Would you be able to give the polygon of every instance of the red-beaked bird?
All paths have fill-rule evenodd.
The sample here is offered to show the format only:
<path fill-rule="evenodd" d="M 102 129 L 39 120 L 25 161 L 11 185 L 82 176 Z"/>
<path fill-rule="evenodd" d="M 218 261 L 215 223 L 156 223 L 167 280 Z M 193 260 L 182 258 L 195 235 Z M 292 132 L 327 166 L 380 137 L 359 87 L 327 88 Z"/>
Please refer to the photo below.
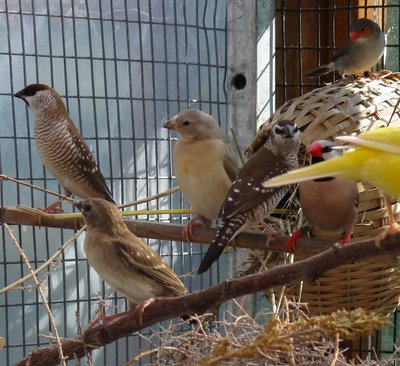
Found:
<path fill-rule="evenodd" d="M 229 191 L 221 210 L 222 225 L 218 230 L 215 238 L 206 253 L 200 265 L 198 273 L 204 272 L 217 260 L 228 243 L 240 232 L 260 222 L 266 229 L 270 240 L 273 234 L 272 230 L 264 223 L 264 219 L 272 212 L 289 189 L 288 186 L 270 189 L 264 189 L 260 183 L 269 178 L 298 167 L 298 152 L 300 144 L 299 130 L 297 124 L 288 120 L 281 120 L 274 124 L 266 141 L 249 159 L 240 170 Z"/>
<path fill-rule="evenodd" d="M 187 109 L 178 114 L 165 123 L 163 127 L 173 130 L 178 133 L 179 138 L 174 148 L 173 159 L 176 177 L 182 193 L 198 216 L 191 220 L 185 227 L 183 234 L 185 240 L 191 240 L 192 228 L 196 219 L 200 217 L 207 226 L 211 225 L 211 220 L 216 219 L 230 187 L 238 172 L 238 167 L 235 159 L 229 147 L 217 122 L 211 115 L 196 109 Z"/>
<path fill-rule="evenodd" d="M 338 177 L 367 182 L 382 189 L 388 196 L 400 198 L 400 127 L 388 127 L 368 131 L 363 133 L 358 136 L 340 136 L 335 139 L 348 142 L 355 147 L 345 152 L 342 156 L 288 172 L 284 174 L 265 181 L 262 186 L 268 188 L 277 187 L 283 185 L 291 184 L 314 179 L 329 177 Z M 390 200 L 386 199 L 389 215 L 389 230 L 396 231 Z"/>
<path fill-rule="evenodd" d="M 345 244 L 350 242 L 352 231 L 357 215 L 357 211 L 359 200 L 357 185 L 355 181 L 346 179 L 331 177 L 323 178 L 301 182 L 298 189 L 301 208 L 310 228 L 317 227 L 325 231 L 340 232 L 345 231 L 345 237 L 340 242 Z M 307 150 L 311 157 L 312 164 L 334 158 L 342 155 L 342 151 L 337 149 L 332 149 L 336 144 L 326 140 L 320 140 L 312 143 Z M 303 231 L 300 229 L 294 233 L 288 241 L 288 252 L 293 252 L 297 239 Z"/>
<path fill-rule="evenodd" d="M 57 180 L 64 189 L 66 197 L 73 194 L 82 198 L 92 197 L 101 198 L 114 203 L 113 198 L 90 150 L 72 121 L 60 96 L 55 90 L 45 84 L 31 84 L 15 94 L 14 96 L 24 100 L 32 111 L 35 117 L 35 139 L 38 152 L 44 165 Z M 60 199 L 45 209 L 48 213 L 59 211 Z"/>
<path fill-rule="evenodd" d="M 143 308 L 152 300 L 159 297 L 175 297 L 187 294 L 187 290 L 179 278 L 157 253 L 131 232 L 126 225 L 118 208 L 115 204 L 102 199 L 90 198 L 82 201 L 76 205 L 82 213 L 87 229 L 84 244 L 84 249 L 88 261 L 102 279 L 114 289 L 127 297 L 131 309 L 140 304 Z M 116 314 L 117 318 L 123 314 Z M 115 318 L 111 315 L 110 319 Z"/>
<path fill-rule="evenodd" d="M 344 48 L 337 53 L 329 64 L 321 66 L 305 75 L 316 77 L 337 70 L 340 75 L 349 74 L 357 74 L 371 69 L 380 59 L 385 49 L 385 36 L 378 24 L 371 20 L 364 18 L 358 20 L 351 25 L 350 30 L 350 39 Z"/>

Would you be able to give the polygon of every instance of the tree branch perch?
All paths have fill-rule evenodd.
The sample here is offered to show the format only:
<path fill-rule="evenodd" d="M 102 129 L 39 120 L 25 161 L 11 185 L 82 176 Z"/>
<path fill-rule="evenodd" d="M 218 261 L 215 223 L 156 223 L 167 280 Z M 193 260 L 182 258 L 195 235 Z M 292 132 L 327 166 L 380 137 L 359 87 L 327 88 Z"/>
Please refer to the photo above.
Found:
<path fill-rule="evenodd" d="M 332 268 L 359 260 L 382 255 L 387 255 L 393 259 L 400 254 L 400 232 L 386 237 L 377 245 L 374 239 L 346 246 L 336 245 L 325 251 L 312 257 L 292 264 L 279 266 L 270 269 L 263 272 L 236 279 L 227 280 L 211 288 L 200 291 L 181 297 L 160 299 L 146 307 L 143 314 L 143 324 L 139 325 L 139 316 L 140 310 L 135 310 L 120 318 L 113 323 L 106 325 L 99 325 L 88 330 L 80 337 L 63 341 L 62 345 L 64 356 L 70 359 L 83 357 L 86 352 L 103 346 L 123 337 L 161 321 L 189 314 L 201 314 L 231 299 L 273 287 L 298 283 L 302 281 L 313 281 Z M 40 348 L 36 349 L 19 362 L 16 366 L 55 365 L 59 363 L 59 353 L 57 347 Z"/>
<path fill-rule="evenodd" d="M 24 225 L 50 227 L 69 229 L 76 229 L 76 219 L 67 214 L 49 214 L 39 210 L 33 209 L 4 207 L 0 209 L 0 221 L 12 225 Z M 182 232 L 184 225 L 167 223 L 153 222 L 142 220 L 126 220 L 125 221 L 130 230 L 138 237 L 165 240 L 183 241 Z M 297 239 L 296 246 L 296 250 L 305 255 L 312 255 L 327 249 L 332 245 L 333 241 L 316 238 L 312 238 L 302 237 Z M 261 232 L 252 231 L 239 234 L 236 239 L 235 246 L 241 248 L 265 250 L 267 236 Z M 194 243 L 210 244 L 216 235 L 216 228 L 194 227 L 192 238 Z M 276 235 L 274 239 L 269 245 L 268 250 L 287 252 L 287 243 L 288 236 Z"/>

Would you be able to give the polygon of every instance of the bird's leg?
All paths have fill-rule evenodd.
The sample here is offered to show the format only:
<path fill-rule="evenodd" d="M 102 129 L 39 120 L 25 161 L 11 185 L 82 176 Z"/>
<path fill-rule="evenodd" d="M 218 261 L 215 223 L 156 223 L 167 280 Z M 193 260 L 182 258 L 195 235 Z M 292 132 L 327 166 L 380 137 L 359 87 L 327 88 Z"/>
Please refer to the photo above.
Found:
<path fill-rule="evenodd" d="M 65 189 L 64 197 L 62 197 L 48 206 L 42 209 L 45 212 L 51 214 L 64 212 L 60 205 L 62 201 L 66 199 L 66 197 L 70 197 L 72 194 L 73 193 Z"/>
<path fill-rule="evenodd" d="M 298 238 L 302 236 L 303 233 L 307 233 L 312 229 L 308 226 L 304 226 L 297 230 L 291 235 L 287 241 L 287 245 L 288 253 L 292 254 L 294 251 L 296 244 Z"/>
<path fill-rule="evenodd" d="M 387 234 L 392 234 L 396 233 L 400 230 L 395 221 L 393 212 L 392 207 L 391 197 L 385 194 L 384 195 L 384 200 L 386 208 L 387 208 L 389 225 L 387 229 L 385 229 L 382 233 L 378 235 L 375 241 L 376 246 L 380 247 L 380 241 L 385 238 Z"/>
<path fill-rule="evenodd" d="M 60 199 L 54 202 L 48 206 L 42 209 L 41 210 L 47 213 L 52 214 L 56 213 L 60 213 L 64 212 L 60 205 L 63 200 L 63 198 L 60 198 Z"/>
<path fill-rule="evenodd" d="M 135 310 L 137 309 L 139 312 L 139 323 L 140 327 L 143 326 L 143 314 L 145 309 L 150 305 L 155 302 L 156 302 L 157 298 L 151 298 L 147 300 L 144 303 L 136 305 Z"/>
<path fill-rule="evenodd" d="M 184 228 L 183 227 L 182 235 L 183 239 L 187 242 L 191 242 L 193 233 L 192 232 L 193 227 L 197 226 L 198 227 L 205 226 L 201 223 L 196 222 L 203 217 L 200 215 L 196 215 L 194 218 L 190 219 L 188 223 L 187 222 Z"/>
<path fill-rule="evenodd" d="M 344 238 L 341 241 L 340 239 L 340 244 L 345 245 L 345 244 L 349 244 L 351 240 L 351 231 L 346 231 Z"/>
<path fill-rule="evenodd" d="M 385 234 L 385 235 L 389 233 L 397 233 L 399 230 L 399 228 L 396 223 L 394 217 L 394 213 L 393 213 L 391 197 L 385 194 L 384 195 L 384 199 L 388 214 L 389 227 Z"/>
<path fill-rule="evenodd" d="M 267 236 L 267 240 L 265 245 L 265 249 L 267 249 L 269 247 L 269 243 L 271 242 L 275 235 L 276 234 L 270 226 L 263 220 L 260 221 L 260 222 L 263 227 L 264 230 L 263 231 Z"/>

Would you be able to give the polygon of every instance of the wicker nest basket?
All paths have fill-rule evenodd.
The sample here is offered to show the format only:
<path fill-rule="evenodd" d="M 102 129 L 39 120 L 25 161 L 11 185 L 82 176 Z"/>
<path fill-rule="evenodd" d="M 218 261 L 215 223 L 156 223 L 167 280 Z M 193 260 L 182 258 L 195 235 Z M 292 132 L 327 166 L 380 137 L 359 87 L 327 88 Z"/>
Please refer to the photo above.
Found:
<path fill-rule="evenodd" d="M 336 136 L 350 133 L 357 134 L 367 130 L 387 126 L 391 117 L 390 126 L 400 126 L 400 108 L 394 109 L 400 97 L 400 73 L 382 71 L 378 79 L 362 78 L 353 81 L 345 80 L 320 88 L 287 102 L 261 127 L 249 148 L 250 154 L 258 148 L 265 139 L 272 122 L 282 119 L 295 120 L 302 132 L 301 140 L 305 147 L 316 139 L 332 139 Z M 327 272 L 315 282 L 291 287 L 286 290 L 286 296 L 307 303 L 311 314 L 325 314 L 344 308 L 348 310 L 361 307 L 368 311 L 388 315 L 399 305 L 400 285 L 400 259 L 383 256 L 342 266 Z M 383 231 L 388 224 L 387 211 L 384 205 L 382 191 L 366 184 L 359 183 L 360 202 L 358 218 L 353 233 L 353 242 L 374 237 Z M 335 238 L 330 234 L 315 230 L 311 236 Z M 394 201 L 393 206 L 397 221 L 399 219 L 399 205 Z M 300 162 L 304 161 L 304 148 L 300 153 Z M 302 259 L 301 254 L 296 253 L 295 260 Z"/>

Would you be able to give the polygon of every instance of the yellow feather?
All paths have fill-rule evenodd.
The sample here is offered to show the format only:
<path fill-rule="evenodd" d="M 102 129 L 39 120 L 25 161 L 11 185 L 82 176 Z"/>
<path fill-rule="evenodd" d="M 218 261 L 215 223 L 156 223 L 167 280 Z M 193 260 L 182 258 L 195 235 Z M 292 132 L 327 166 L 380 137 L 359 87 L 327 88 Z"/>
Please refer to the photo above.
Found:
<path fill-rule="evenodd" d="M 325 177 L 334 176 L 339 176 L 358 181 L 360 180 L 368 182 L 382 189 L 391 196 L 400 197 L 400 154 L 387 152 L 380 150 L 363 147 L 358 147 L 345 153 L 340 157 L 332 159 L 303 168 L 292 171 L 274 178 L 263 183 L 263 187 L 272 187 Z M 396 133 L 400 134 L 400 129 L 396 129 Z"/>
<path fill-rule="evenodd" d="M 400 154 L 400 127 L 390 127 L 388 128 L 381 128 L 374 130 L 368 131 L 357 136 L 340 136 L 336 137 L 336 140 L 348 142 L 352 145 L 366 147 L 383 151 L 391 153 Z"/>

